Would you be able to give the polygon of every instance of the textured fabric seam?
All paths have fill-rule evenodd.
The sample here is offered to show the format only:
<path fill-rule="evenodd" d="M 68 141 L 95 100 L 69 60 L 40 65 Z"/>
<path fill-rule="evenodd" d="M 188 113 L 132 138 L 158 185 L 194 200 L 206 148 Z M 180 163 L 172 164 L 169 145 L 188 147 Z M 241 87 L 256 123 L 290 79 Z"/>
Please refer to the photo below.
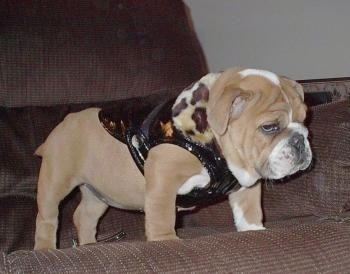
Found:
<path fill-rule="evenodd" d="M 7 262 L 7 257 L 5 253 L 3 251 L 2 253 L 2 258 L 4 259 L 2 259 L 4 267 L 4 273 L 13 273 L 8 269 Z"/>

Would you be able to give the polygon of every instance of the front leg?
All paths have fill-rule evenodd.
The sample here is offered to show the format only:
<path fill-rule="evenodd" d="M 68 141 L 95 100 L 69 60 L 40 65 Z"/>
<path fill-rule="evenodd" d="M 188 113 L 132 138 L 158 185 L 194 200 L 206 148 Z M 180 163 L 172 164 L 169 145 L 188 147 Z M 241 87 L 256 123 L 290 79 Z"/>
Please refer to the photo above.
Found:
<path fill-rule="evenodd" d="M 262 223 L 263 215 L 261 205 L 261 183 L 257 183 L 257 184 L 249 188 L 242 187 L 240 190 L 229 195 L 229 199 L 230 205 L 232 209 L 236 227 L 238 231 L 258 230 L 265 229 Z"/>
<path fill-rule="evenodd" d="M 147 240 L 152 241 L 178 239 L 175 232 L 176 210 L 176 198 L 179 187 L 191 177 L 199 173 L 202 168 L 201 164 L 196 157 L 186 150 L 174 145 L 168 144 L 162 144 L 152 148 L 149 152 L 145 165 L 146 192 L 145 195 L 145 227 Z"/>

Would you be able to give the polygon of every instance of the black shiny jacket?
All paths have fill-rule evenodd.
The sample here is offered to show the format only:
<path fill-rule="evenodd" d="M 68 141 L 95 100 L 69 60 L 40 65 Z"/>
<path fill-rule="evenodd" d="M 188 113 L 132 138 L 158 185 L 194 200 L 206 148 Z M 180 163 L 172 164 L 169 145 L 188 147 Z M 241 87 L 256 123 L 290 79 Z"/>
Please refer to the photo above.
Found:
<path fill-rule="evenodd" d="M 225 195 L 229 194 L 238 183 L 237 179 L 233 176 L 227 165 L 226 161 L 222 158 L 215 144 L 214 143 L 206 145 L 196 143 L 189 138 L 183 135 L 172 125 L 171 112 L 175 99 L 170 99 L 159 104 L 153 101 L 139 100 L 134 99 L 132 105 L 125 102 L 120 105 L 105 109 L 100 110 L 99 115 L 100 122 L 109 133 L 120 141 L 126 144 L 136 164 L 141 172 L 144 173 L 144 164 L 150 149 L 155 146 L 163 143 L 167 143 L 177 145 L 187 150 L 196 156 L 201 162 L 208 172 L 211 179 L 210 183 L 204 188 L 195 188 L 187 194 L 177 196 L 176 205 L 180 207 L 186 208 L 210 202 L 221 198 Z"/>

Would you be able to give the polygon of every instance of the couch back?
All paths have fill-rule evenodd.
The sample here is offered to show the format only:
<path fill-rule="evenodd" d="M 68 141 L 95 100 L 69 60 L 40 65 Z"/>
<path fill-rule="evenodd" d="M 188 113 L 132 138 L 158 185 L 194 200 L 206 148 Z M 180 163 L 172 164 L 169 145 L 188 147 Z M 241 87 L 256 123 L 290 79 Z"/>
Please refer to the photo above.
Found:
<path fill-rule="evenodd" d="M 1 136 L 0 149 L 0 196 L 13 195 L 29 195 L 35 197 L 36 182 L 41 160 L 33 155 L 37 147 L 43 142 L 50 132 L 68 113 L 92 106 L 101 106 L 105 103 L 115 100 L 158 93 L 165 97 L 178 92 L 195 80 L 207 73 L 206 63 L 184 3 L 178 0 L 153 0 L 143 1 L 131 0 L 105 1 L 83 0 L 73 1 L 1 1 L 0 6 L 0 132 Z"/>
<path fill-rule="evenodd" d="M 183 2 L 179 0 L 150 0 L 146 1 L 128 0 L 108 1 L 84 0 L 72 1 L 0 1 L 0 57 L 1 63 L 0 86 L 0 105 L 8 107 L 108 101 L 149 94 L 185 86 L 202 76 L 207 70 L 204 57 Z"/>

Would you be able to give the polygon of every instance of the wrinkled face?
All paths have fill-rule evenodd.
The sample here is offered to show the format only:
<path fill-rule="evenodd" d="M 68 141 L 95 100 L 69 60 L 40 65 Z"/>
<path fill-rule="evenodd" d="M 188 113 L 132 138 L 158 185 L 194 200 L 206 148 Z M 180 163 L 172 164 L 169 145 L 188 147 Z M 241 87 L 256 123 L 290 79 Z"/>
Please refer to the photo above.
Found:
<path fill-rule="evenodd" d="M 285 130 L 286 132 L 286 137 L 279 140 L 276 145 L 274 145 L 272 150 L 264 164 L 260 168 L 260 173 L 264 178 L 279 179 L 292 174 L 300 170 L 304 170 L 310 165 L 312 156 L 311 155 L 311 151 L 309 143 L 307 139 L 308 133 L 307 129 L 302 125 L 300 123 L 290 122 Z"/>
<path fill-rule="evenodd" d="M 227 141 L 239 154 L 243 163 L 242 168 L 245 168 L 256 176 L 264 178 L 279 179 L 308 167 L 311 161 L 311 151 L 309 143 L 307 139 L 308 135 L 308 131 L 302 123 L 305 117 L 305 110 L 303 104 L 298 108 L 294 108 L 297 114 L 293 114 L 293 108 L 291 105 L 284 100 L 283 96 L 278 96 L 279 91 L 277 88 L 270 91 L 275 95 L 271 97 L 264 97 L 259 91 L 259 100 L 248 105 L 244 111 L 238 119 L 230 119 L 226 134 Z M 232 164 L 234 164 L 234 157 Z"/>
<path fill-rule="evenodd" d="M 219 100 L 211 106 L 219 105 L 222 112 L 227 111 L 226 116 L 217 117 L 210 120 L 216 139 L 219 144 L 231 170 L 242 186 L 250 187 L 260 178 L 279 179 L 305 169 L 310 165 L 312 157 L 308 136 L 308 131 L 303 124 L 306 114 L 306 108 L 302 101 L 303 96 L 301 87 L 291 80 L 280 78 L 273 74 L 257 75 L 255 69 L 250 76 L 241 74 L 232 81 L 223 81 L 224 86 L 218 87 L 224 89 L 221 95 L 213 99 Z M 227 119 L 224 127 L 216 127 L 214 123 L 219 123 L 223 119 Z M 215 110 L 210 109 L 209 115 L 214 115 Z"/>

